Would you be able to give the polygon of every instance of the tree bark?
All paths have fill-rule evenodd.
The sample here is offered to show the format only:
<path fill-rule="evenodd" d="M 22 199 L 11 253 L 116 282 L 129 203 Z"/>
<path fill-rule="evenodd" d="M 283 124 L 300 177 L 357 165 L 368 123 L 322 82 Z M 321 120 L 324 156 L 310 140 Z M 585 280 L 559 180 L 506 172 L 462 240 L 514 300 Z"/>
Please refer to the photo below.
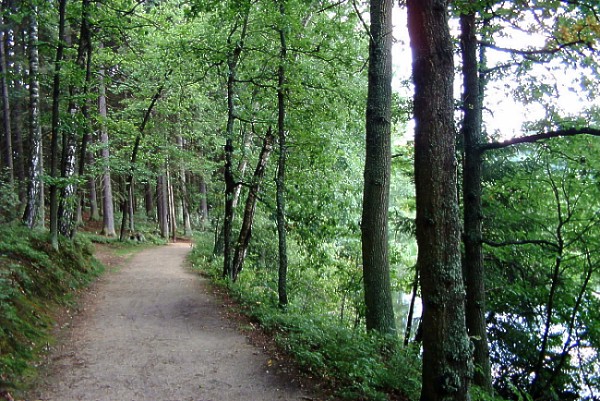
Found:
<path fill-rule="evenodd" d="M 202 229 L 206 229 L 206 225 L 208 224 L 209 215 L 208 213 L 207 190 L 207 185 L 203 175 L 201 175 L 200 178 L 199 188 L 200 192 L 200 208 L 199 210 Z"/>
<path fill-rule="evenodd" d="M 60 83 L 60 73 L 64 50 L 65 30 L 65 17 L 67 0 L 59 0 L 59 24 L 58 39 L 54 69 L 52 100 L 52 120 L 51 125 L 50 174 L 52 181 L 50 188 L 50 224 L 51 244 L 54 250 L 58 250 L 58 232 L 59 218 L 58 208 L 59 204 L 58 193 L 58 171 L 59 129 Z"/>
<path fill-rule="evenodd" d="M 3 142 L 2 153 L 3 167 L 6 169 L 8 181 L 11 186 L 14 181 L 13 155 L 12 138 L 12 126 L 11 121 L 10 98 L 8 85 L 7 72 L 8 65 L 7 60 L 7 56 L 5 46 L 5 39 L 7 32 L 3 26 L 0 30 L 0 83 L 2 95 L 3 111 Z M 3 16 L 5 11 L 3 3 L 0 3 L 0 20 L 5 27 L 5 22 Z"/>
<path fill-rule="evenodd" d="M 288 268 L 286 226 L 286 214 L 285 205 L 286 195 L 285 180 L 287 152 L 285 118 L 286 120 L 286 97 L 287 93 L 286 80 L 287 47 L 286 40 L 285 28 L 283 25 L 286 18 L 285 9 L 285 0 L 279 0 L 279 9 L 281 20 L 279 28 L 280 48 L 278 75 L 277 97 L 278 101 L 278 136 L 279 152 L 278 167 L 276 179 L 276 197 L 277 209 L 276 213 L 277 221 L 279 262 L 278 269 L 278 301 L 280 307 L 284 307 L 288 304 L 287 285 L 287 272 Z"/>
<path fill-rule="evenodd" d="M 232 240 L 231 242 L 233 224 L 235 189 L 236 185 L 233 173 L 233 145 L 234 125 L 237 118 L 235 103 L 236 90 L 235 89 L 237 69 L 243 48 L 247 30 L 249 12 L 249 8 L 244 16 L 240 37 L 236 44 L 228 55 L 227 101 L 228 115 L 225 135 L 226 139 L 225 147 L 224 151 L 225 155 L 224 178 L 225 184 L 225 209 L 223 225 L 223 253 L 224 257 L 223 268 L 223 278 L 227 277 L 232 278 Z M 231 44 L 232 36 L 237 29 L 233 29 L 228 39 L 228 44 Z"/>
<path fill-rule="evenodd" d="M 394 333 L 396 329 L 392 304 L 388 246 L 388 217 L 391 164 L 391 92 L 392 62 L 391 47 L 393 38 L 392 27 L 392 16 L 393 0 L 372 0 L 370 12 L 371 17 L 369 50 L 368 91 L 366 119 L 366 153 L 364 173 L 364 185 L 361 229 L 363 270 L 365 297 L 367 330 L 373 330 L 383 333 Z"/>
<path fill-rule="evenodd" d="M 482 160 L 479 148 L 482 138 L 482 86 L 479 74 L 478 49 L 476 33 L 476 16 L 474 12 L 460 15 L 463 81 L 464 93 L 463 91 L 462 106 L 464 115 L 461 133 L 464 141 L 464 158 L 463 171 L 464 233 L 463 238 L 465 253 L 463 270 L 466 288 L 466 321 L 468 333 L 474 346 L 473 351 L 475 369 L 472 383 L 489 392 L 492 390 L 491 381 L 491 371 L 487 335 L 486 312 L 485 276 L 482 247 L 482 221 L 483 215 L 481 198 L 482 194 Z"/>
<path fill-rule="evenodd" d="M 157 197 L 157 213 L 159 226 L 160 236 L 166 239 L 169 238 L 168 209 L 168 196 L 166 186 L 166 177 L 162 173 L 157 176 L 157 185 L 156 189 Z"/>
<path fill-rule="evenodd" d="M 182 161 L 180 164 L 179 178 L 180 182 L 180 193 L 182 209 L 182 213 L 184 229 L 184 235 L 188 237 L 192 235 L 192 231 L 190 215 L 189 201 L 188 196 L 186 171 L 185 166 Z M 184 149 L 184 142 L 182 136 L 178 134 L 177 139 L 177 143 L 182 152 Z"/>
<path fill-rule="evenodd" d="M 111 237 L 116 236 L 114 213 L 114 203 L 112 189 L 112 184 L 110 170 L 110 152 L 108 132 L 106 127 L 107 111 L 106 89 L 104 79 L 105 71 L 102 67 L 99 72 L 99 91 L 98 106 L 101 122 L 100 134 L 102 166 L 103 170 L 102 176 L 103 188 L 103 195 L 102 199 L 103 211 L 103 225 L 102 234 Z"/>
<path fill-rule="evenodd" d="M 27 194 L 27 203 L 23 219 L 26 225 L 30 228 L 38 226 L 44 226 L 44 191 L 42 179 L 43 169 L 42 144 L 43 145 L 40 117 L 40 94 L 39 71 L 38 31 L 37 12 L 37 8 L 31 7 L 29 19 L 29 61 L 30 121 L 30 153 L 29 178 Z"/>
<path fill-rule="evenodd" d="M 408 0 L 408 23 L 413 59 L 413 77 L 415 86 L 414 105 L 416 127 L 415 142 L 416 230 L 418 249 L 418 265 L 420 270 L 423 305 L 423 364 L 421 401 L 458 401 L 469 400 L 469 384 L 471 372 L 471 351 L 465 323 L 465 292 L 461 264 L 459 211 L 457 197 L 457 186 L 456 137 L 454 125 L 453 84 L 453 47 L 448 25 L 448 0 Z"/>
<path fill-rule="evenodd" d="M 242 269 L 249 243 L 251 238 L 253 221 L 259 192 L 261 183 L 265 174 L 267 162 L 272 149 L 274 138 L 270 126 L 268 131 L 264 138 L 262 147 L 254 173 L 246 201 L 242 223 L 234 254 L 234 258 L 232 267 L 233 271 L 232 278 L 234 282 Z"/>

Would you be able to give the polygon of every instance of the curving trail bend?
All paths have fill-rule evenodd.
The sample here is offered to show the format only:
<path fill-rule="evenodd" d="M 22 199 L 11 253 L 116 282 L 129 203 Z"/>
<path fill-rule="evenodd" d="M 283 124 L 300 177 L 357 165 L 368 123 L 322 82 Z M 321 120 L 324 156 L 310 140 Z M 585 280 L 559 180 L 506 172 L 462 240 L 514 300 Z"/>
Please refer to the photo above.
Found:
<path fill-rule="evenodd" d="M 220 314 L 222 308 L 208 290 L 207 283 L 199 276 L 187 271 L 184 266 L 185 258 L 190 249 L 189 244 L 173 244 L 142 251 L 133 257 L 121 270 L 106 274 L 85 297 L 85 310 L 76 316 L 60 344 L 49 356 L 50 361 L 39 379 L 39 384 L 27 399 L 50 401 L 126 401 L 249 401 L 302 400 L 310 399 L 296 385 L 272 372 L 267 364 L 268 357 L 260 349 L 253 346 Z"/>

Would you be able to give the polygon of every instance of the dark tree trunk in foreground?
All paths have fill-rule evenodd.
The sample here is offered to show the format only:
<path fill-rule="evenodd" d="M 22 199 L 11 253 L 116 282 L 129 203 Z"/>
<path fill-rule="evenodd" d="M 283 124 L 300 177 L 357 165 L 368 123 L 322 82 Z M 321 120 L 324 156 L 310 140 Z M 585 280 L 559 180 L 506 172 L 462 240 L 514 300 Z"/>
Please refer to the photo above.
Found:
<path fill-rule="evenodd" d="M 276 179 L 276 197 L 277 209 L 276 213 L 277 221 L 279 262 L 278 271 L 278 301 L 280 307 L 284 307 L 288 304 L 287 285 L 287 272 L 288 268 L 285 199 L 286 195 L 285 180 L 287 153 L 285 120 L 286 118 L 286 74 L 287 50 L 285 30 L 283 26 L 279 26 L 280 50 L 280 55 L 278 71 L 278 84 L 277 88 L 278 108 L 278 136 L 279 152 L 278 167 Z M 285 0 L 279 1 L 279 8 L 281 20 L 280 24 L 284 24 L 285 16 Z"/>
<path fill-rule="evenodd" d="M 482 159 L 480 150 L 482 117 L 482 89 L 479 75 L 478 50 L 476 31 L 476 15 L 471 13 L 460 15 L 461 35 L 461 48 L 463 63 L 463 116 L 462 134 L 464 145 L 463 185 L 464 219 L 464 244 L 465 254 L 463 271 L 465 276 L 466 292 L 466 322 L 469 336 L 474 346 L 474 362 L 475 366 L 473 384 L 491 392 L 491 373 L 485 314 L 486 312 L 485 277 L 482 248 L 482 219 L 483 215 L 481 202 L 482 188 Z"/>
<path fill-rule="evenodd" d="M 51 146 L 50 153 L 50 175 L 53 180 L 50 186 L 50 224 L 51 244 L 54 249 L 58 251 L 58 229 L 59 217 L 58 208 L 59 204 L 58 193 L 58 172 L 59 130 L 60 81 L 61 62 L 63 58 L 65 35 L 65 17 L 67 0 L 60 0 L 59 5 L 59 27 L 57 48 L 54 66 L 54 72 L 52 98 Z"/>
<path fill-rule="evenodd" d="M 364 286 L 365 290 L 366 318 L 367 329 L 385 333 L 395 333 L 395 322 L 392 304 L 388 248 L 388 217 L 391 164 L 391 96 L 392 61 L 391 46 L 393 38 L 392 29 L 392 14 L 393 2 L 389 0 L 371 0 L 371 19 L 369 55 L 369 77 L 366 122 L 366 157 L 365 162 L 363 204 L 361 230 Z"/>
<path fill-rule="evenodd" d="M 263 144 L 249 190 L 245 205 L 244 214 L 240 231 L 234 254 L 234 258 L 232 267 L 233 271 L 232 277 L 235 282 L 239 273 L 241 272 L 250 240 L 251 239 L 252 227 L 260 186 L 264 176 L 269 156 L 271 152 L 274 138 L 270 127 L 263 141 Z"/>
<path fill-rule="evenodd" d="M 471 353 L 465 322 L 465 292 L 461 265 L 459 208 L 457 198 L 457 163 L 455 155 L 455 138 L 453 96 L 453 48 L 448 26 L 448 0 L 408 0 L 408 24 L 413 56 L 413 76 L 415 87 L 414 105 L 416 125 L 415 140 L 415 175 L 417 210 L 416 225 L 418 248 L 418 265 L 420 270 L 423 305 L 423 371 L 421 401 L 456 401 L 469 400 L 469 389 Z"/>

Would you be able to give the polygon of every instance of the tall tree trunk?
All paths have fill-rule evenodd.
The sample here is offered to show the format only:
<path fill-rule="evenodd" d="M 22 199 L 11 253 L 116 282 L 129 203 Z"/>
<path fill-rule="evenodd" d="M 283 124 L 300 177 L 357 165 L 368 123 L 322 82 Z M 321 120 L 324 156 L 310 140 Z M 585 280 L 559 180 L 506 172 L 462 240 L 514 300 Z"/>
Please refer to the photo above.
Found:
<path fill-rule="evenodd" d="M 44 225 L 44 214 L 43 187 L 42 176 L 43 172 L 42 143 L 43 144 L 40 117 L 40 95 L 39 72 L 38 31 L 37 12 L 37 8 L 33 7 L 30 11 L 29 18 L 29 72 L 30 108 L 30 153 L 29 178 L 27 194 L 27 203 L 23 219 L 26 225 L 31 228 Z"/>
<path fill-rule="evenodd" d="M 156 222 L 157 221 L 155 208 L 154 201 L 154 196 L 153 192 L 152 187 L 147 181 L 144 186 L 144 200 L 146 212 L 147 217 Z"/>
<path fill-rule="evenodd" d="M 180 164 L 180 169 L 179 173 L 180 177 L 180 192 L 182 209 L 182 213 L 184 229 L 184 235 L 188 237 L 192 235 L 192 231 L 190 215 L 188 194 L 187 187 L 187 175 L 184 163 L 182 161 Z M 178 134 L 177 139 L 177 143 L 182 152 L 184 149 L 184 142 L 182 136 Z"/>
<path fill-rule="evenodd" d="M 160 236 L 168 240 L 169 236 L 168 211 L 168 198 L 166 186 L 166 179 L 163 173 L 162 173 L 157 176 L 157 185 L 156 189 L 157 199 L 157 213 L 159 226 Z"/>
<path fill-rule="evenodd" d="M 248 164 L 247 151 L 251 144 L 253 135 L 253 132 L 247 132 L 241 129 L 241 136 L 245 139 L 243 140 L 242 155 L 240 160 L 239 160 L 237 169 L 239 178 L 237 183 L 235 185 L 233 196 L 233 201 L 232 206 L 234 210 L 237 208 L 242 187 L 242 183 L 245 173 Z"/>
<path fill-rule="evenodd" d="M 169 164 L 169 162 L 167 159 L 166 168 L 166 177 L 168 216 L 169 232 L 171 237 L 174 243 L 176 240 L 177 229 L 177 225 L 176 216 L 177 216 L 176 209 L 174 190 L 172 183 Z"/>
<path fill-rule="evenodd" d="M 58 193 L 58 169 L 59 129 L 60 117 L 59 113 L 60 97 L 60 73 L 64 50 L 65 30 L 65 17 L 67 0 L 59 0 L 59 27 L 57 48 L 54 66 L 53 91 L 52 94 L 52 109 L 50 163 L 50 175 L 53 179 L 50 188 L 50 223 L 51 245 L 57 251 L 59 246 L 58 241 L 58 208 L 59 204 Z"/>
<path fill-rule="evenodd" d="M 278 135 L 279 153 L 278 166 L 276 180 L 276 197 L 277 209 L 276 213 L 277 221 L 279 262 L 278 271 L 278 301 L 280 307 L 284 307 L 288 304 L 287 285 L 287 272 L 288 268 L 287 247 L 286 213 L 285 206 L 286 195 L 285 180 L 287 153 L 286 134 L 286 128 L 285 124 L 286 116 L 286 97 L 287 93 L 286 80 L 287 49 L 285 28 L 286 20 L 285 0 L 279 0 L 279 9 L 281 21 L 279 28 L 280 49 L 278 73 L 277 100 L 278 98 Z"/>
<path fill-rule="evenodd" d="M 274 139 L 270 126 L 268 131 L 264 138 L 262 148 L 258 160 L 246 201 L 242 223 L 234 254 L 234 258 L 232 267 L 233 271 L 232 279 L 236 280 L 238 275 L 242 270 L 248 246 L 251 238 L 253 221 L 259 192 L 260 192 L 260 186 L 264 176 L 269 156 L 271 152 Z"/>
<path fill-rule="evenodd" d="M 236 113 L 235 100 L 236 92 L 235 88 L 236 80 L 237 68 L 243 48 L 244 40 L 246 35 L 249 13 L 249 8 L 244 17 L 240 37 L 228 56 L 227 67 L 228 65 L 227 96 L 228 115 L 226 128 L 225 161 L 224 171 L 225 191 L 225 209 L 223 225 L 223 252 L 224 256 L 223 273 L 223 277 L 232 277 L 232 240 L 231 242 L 233 224 L 234 210 L 235 186 L 236 186 L 233 173 L 233 145 L 234 125 L 237 118 Z M 234 29 L 228 38 L 228 44 L 231 44 L 232 37 L 237 29 Z"/>
<path fill-rule="evenodd" d="M 99 72 L 99 91 L 98 106 L 101 119 L 100 137 L 101 147 L 101 155 L 103 167 L 102 179 L 103 185 L 103 225 L 102 234 L 106 236 L 116 236 L 114 213 L 114 203 L 112 191 L 112 184 L 110 172 L 110 156 L 108 132 L 106 127 L 107 111 L 106 89 L 104 81 L 105 70 L 102 67 Z"/>
<path fill-rule="evenodd" d="M 482 136 L 481 130 L 482 122 L 482 89 L 480 84 L 475 13 L 460 15 L 461 37 L 461 48 L 463 63 L 463 114 L 462 135 L 464 144 L 463 184 L 464 220 L 464 244 L 465 254 L 463 271 L 465 276 L 466 292 L 466 322 L 469 336 L 474 344 L 474 371 L 473 384 L 491 392 L 491 372 L 485 315 L 486 311 L 485 277 L 482 248 L 482 219 L 483 215 L 481 199 L 482 191 L 482 159 L 479 147 Z"/>
<path fill-rule="evenodd" d="M 200 194 L 200 206 L 199 210 L 202 229 L 205 229 L 208 222 L 209 217 L 208 213 L 207 190 L 207 185 L 203 175 L 201 175 L 200 178 L 199 188 Z"/>
<path fill-rule="evenodd" d="M 391 95 L 392 61 L 391 48 L 393 36 L 392 31 L 392 0 L 371 0 L 370 5 L 371 24 L 370 29 L 368 91 L 366 118 L 366 150 L 361 231 L 362 241 L 362 251 L 366 312 L 366 325 L 368 330 L 373 330 L 383 333 L 394 333 L 396 329 L 392 303 L 388 246 L 388 218 L 391 165 Z"/>
<path fill-rule="evenodd" d="M 421 401 L 458 401 L 469 400 L 469 383 L 471 372 L 471 351 L 465 323 L 465 293 L 460 254 L 460 226 L 457 196 L 457 184 L 456 137 L 454 123 L 453 84 L 453 47 L 448 25 L 448 0 L 408 0 L 408 25 L 413 55 L 413 77 L 415 86 L 414 105 L 416 127 L 415 134 L 415 151 L 416 221 L 416 234 L 418 246 L 418 265 L 420 270 L 423 305 L 423 369 Z"/>
<path fill-rule="evenodd" d="M 3 110 L 2 114 L 3 126 L 3 137 L 2 156 L 3 166 L 7 171 L 7 177 L 8 181 L 11 186 L 14 181 L 13 154 L 12 139 L 12 127 L 11 120 L 10 99 L 7 75 L 8 69 L 7 55 L 5 45 L 7 33 L 5 29 L 4 13 L 5 13 L 3 2 L 0 2 L 0 20 L 3 26 L 0 30 L 0 83 L 2 95 Z"/>

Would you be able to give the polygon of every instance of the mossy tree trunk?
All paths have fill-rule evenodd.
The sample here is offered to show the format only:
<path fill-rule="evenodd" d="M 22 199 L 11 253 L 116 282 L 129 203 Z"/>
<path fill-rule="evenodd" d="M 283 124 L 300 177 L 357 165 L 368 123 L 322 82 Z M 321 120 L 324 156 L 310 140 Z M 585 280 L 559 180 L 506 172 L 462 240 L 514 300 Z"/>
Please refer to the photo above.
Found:
<path fill-rule="evenodd" d="M 460 222 L 457 194 L 456 134 L 454 125 L 453 82 L 454 77 L 453 46 L 448 25 L 448 0 L 408 0 L 408 24 L 413 56 L 413 77 L 415 86 L 414 105 L 416 127 L 415 136 L 416 234 L 418 245 L 418 264 L 420 271 L 423 306 L 423 365 L 421 401 L 460 401 L 469 400 L 469 387 L 471 371 L 471 351 L 465 323 L 465 291 L 462 272 L 460 245 Z"/>

